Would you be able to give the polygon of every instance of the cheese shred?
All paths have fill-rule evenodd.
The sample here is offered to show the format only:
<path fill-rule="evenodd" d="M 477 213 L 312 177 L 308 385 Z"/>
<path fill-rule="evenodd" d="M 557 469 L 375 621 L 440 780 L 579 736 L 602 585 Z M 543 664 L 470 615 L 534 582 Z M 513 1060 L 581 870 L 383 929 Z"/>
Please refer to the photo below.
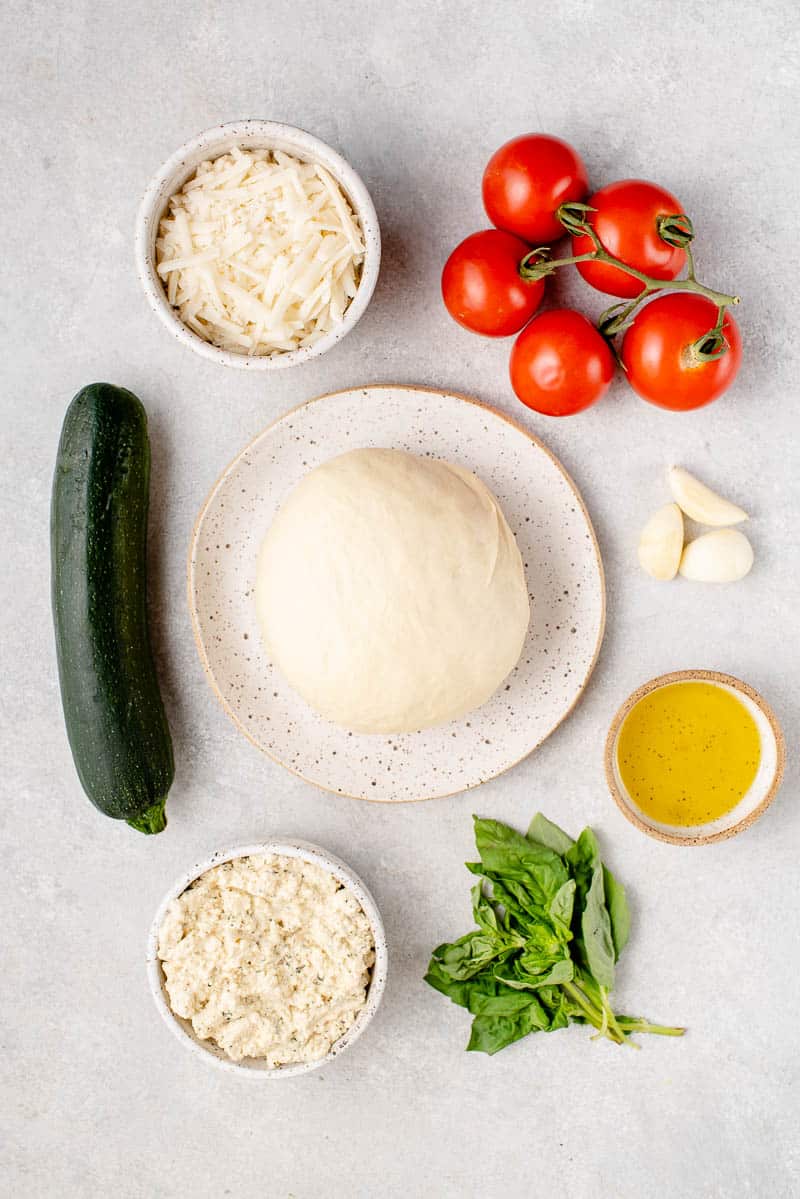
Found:
<path fill-rule="evenodd" d="M 214 346 L 245 355 L 273 355 L 313 345 L 341 321 L 357 290 L 364 257 L 364 239 L 357 217 L 337 182 L 319 164 L 303 162 L 280 151 L 234 149 L 226 155 L 202 163 L 180 191 L 171 197 L 156 240 L 156 265 L 168 300 L 187 327 Z"/>

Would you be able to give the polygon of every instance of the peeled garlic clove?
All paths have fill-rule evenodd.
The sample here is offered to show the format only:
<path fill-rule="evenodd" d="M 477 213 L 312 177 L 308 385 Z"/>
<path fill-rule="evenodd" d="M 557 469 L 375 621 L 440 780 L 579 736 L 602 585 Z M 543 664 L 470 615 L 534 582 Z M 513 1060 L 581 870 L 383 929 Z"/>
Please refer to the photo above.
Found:
<path fill-rule="evenodd" d="M 690 580 L 704 582 L 735 582 L 746 576 L 752 567 L 754 556 L 750 542 L 742 532 L 734 529 L 721 529 L 704 534 L 686 545 L 680 561 L 680 574 Z"/>
<path fill-rule="evenodd" d="M 683 546 L 683 520 L 681 511 L 677 504 L 668 504 L 656 511 L 643 528 L 638 545 L 638 557 L 643 570 L 657 580 L 669 580 L 674 578 L 678 570 Z"/>
<path fill-rule="evenodd" d="M 748 519 L 747 513 L 736 505 L 715 493 L 681 467 L 672 466 L 667 474 L 673 498 L 686 515 L 699 523 L 715 527 L 720 527 L 734 525 Z"/>

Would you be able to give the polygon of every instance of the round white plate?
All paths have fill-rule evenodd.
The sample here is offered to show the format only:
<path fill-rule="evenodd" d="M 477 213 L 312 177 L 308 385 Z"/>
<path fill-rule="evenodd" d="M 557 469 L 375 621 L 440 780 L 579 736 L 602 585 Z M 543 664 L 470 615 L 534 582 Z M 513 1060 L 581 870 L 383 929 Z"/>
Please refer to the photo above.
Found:
<path fill-rule="evenodd" d="M 292 772 L 322 788 L 352 797 L 388 802 L 426 799 L 462 792 L 504 772 L 537 747 L 571 711 L 581 695 L 597 659 L 604 629 L 605 599 L 602 562 L 590 519 L 573 482 L 553 455 L 535 437 L 503 415 L 465 397 L 422 388 L 377 385 L 322 396 L 288 412 L 254 439 L 222 474 L 202 508 L 192 537 L 188 566 L 189 603 L 198 650 L 209 681 L 227 713 L 254 744 Z M 469 716 L 432 730 L 395 736 L 352 734 L 320 718 L 293 692 L 268 659 L 260 638 L 253 594 L 257 554 L 262 538 L 285 497 L 306 472 L 340 453 L 359 447 L 392 447 L 451 461 L 476 473 L 496 495 L 519 543 L 533 604 L 531 624 L 519 665 L 491 700 Z"/>

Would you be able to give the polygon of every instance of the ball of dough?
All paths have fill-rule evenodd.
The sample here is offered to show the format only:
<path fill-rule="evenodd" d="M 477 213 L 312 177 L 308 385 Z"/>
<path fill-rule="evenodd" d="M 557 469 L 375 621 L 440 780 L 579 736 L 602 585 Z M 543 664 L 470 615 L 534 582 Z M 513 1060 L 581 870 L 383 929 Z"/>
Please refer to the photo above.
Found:
<path fill-rule="evenodd" d="M 483 704 L 518 663 L 531 614 L 523 565 L 515 539 L 494 496 L 479 479 L 461 467 L 391 449 L 358 449 L 334 458 L 308 473 L 289 495 L 268 531 L 259 554 L 256 591 L 258 617 L 269 655 L 293 688 L 322 716 L 356 733 L 402 733 L 434 726 L 465 714 Z"/>

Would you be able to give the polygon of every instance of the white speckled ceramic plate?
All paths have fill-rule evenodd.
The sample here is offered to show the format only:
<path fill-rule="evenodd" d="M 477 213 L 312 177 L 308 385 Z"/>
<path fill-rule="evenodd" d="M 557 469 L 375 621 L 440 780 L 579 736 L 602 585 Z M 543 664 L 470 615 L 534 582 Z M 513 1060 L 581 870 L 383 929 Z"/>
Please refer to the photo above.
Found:
<path fill-rule="evenodd" d="M 324 789 L 358 798 L 389 802 L 439 797 L 469 789 L 505 771 L 539 746 L 576 705 L 597 659 L 604 629 L 605 600 L 602 561 L 589 517 L 574 484 L 555 457 L 532 435 L 501 414 L 465 397 L 422 388 L 375 386 L 326 395 L 290 411 L 256 437 L 223 473 L 203 506 L 193 534 L 188 563 L 189 604 L 200 657 L 209 680 L 227 713 L 254 744 L 294 773 Z M 449 460 L 476 473 L 493 490 L 519 542 L 531 594 L 532 620 L 519 665 L 493 699 L 467 717 L 424 732 L 395 736 L 351 734 L 317 716 L 289 687 L 268 660 L 260 638 L 253 595 L 258 547 L 281 502 L 307 471 L 344 451 L 365 446 L 396 448 Z"/>

